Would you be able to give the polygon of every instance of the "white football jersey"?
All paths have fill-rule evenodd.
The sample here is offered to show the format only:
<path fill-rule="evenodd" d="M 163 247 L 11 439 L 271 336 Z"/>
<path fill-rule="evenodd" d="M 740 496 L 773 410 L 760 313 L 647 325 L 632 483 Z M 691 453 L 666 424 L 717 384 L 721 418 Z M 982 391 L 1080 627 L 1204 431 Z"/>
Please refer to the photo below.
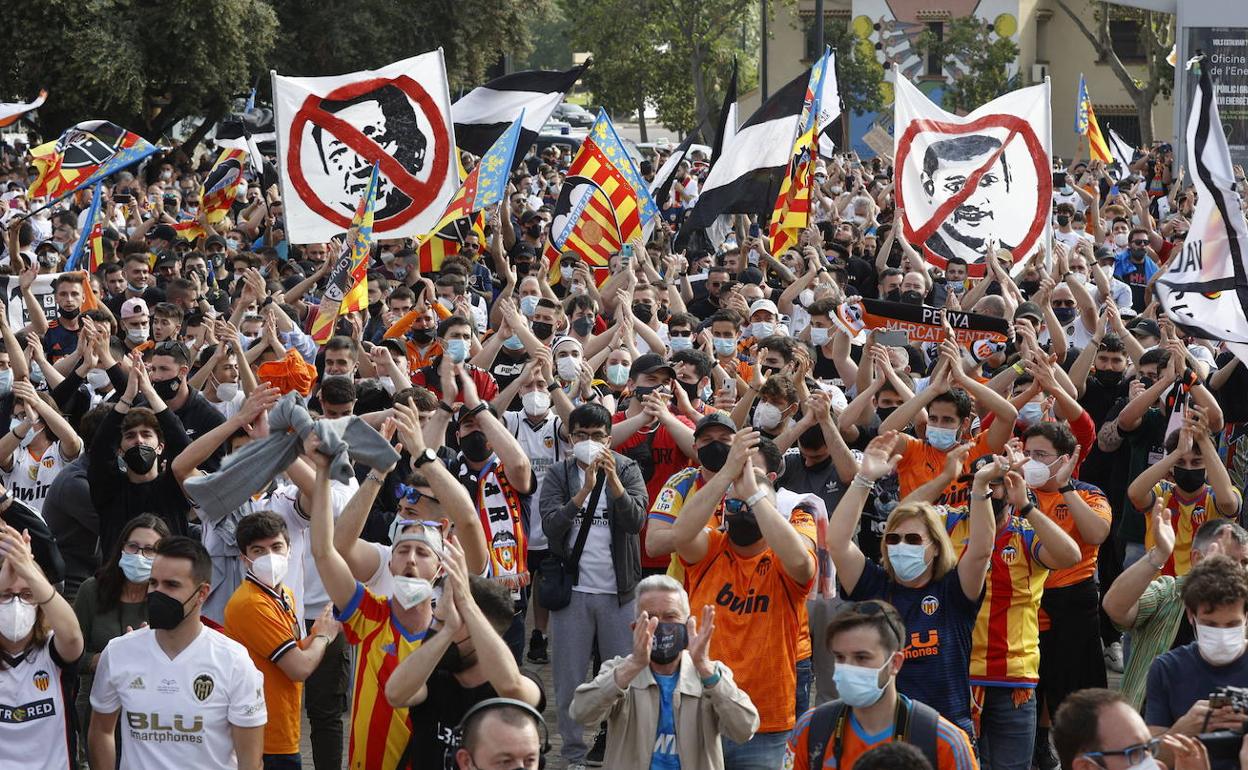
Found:
<path fill-rule="evenodd" d="M 106 714 L 119 711 L 121 766 L 135 770 L 219 770 L 237 767 L 231 727 L 260 727 L 268 723 L 261 676 L 243 645 L 205 626 L 195 640 L 172 661 L 158 645 L 154 630 L 145 627 L 112 640 L 101 654 L 90 698 L 93 711 Z"/>
<path fill-rule="evenodd" d="M 73 757 L 68 726 L 69 714 L 62 685 L 63 671 L 50 640 L 46 644 L 30 650 L 16 665 L 9 661 L 0 672 L 0 766 L 33 770 L 61 770 L 72 765 Z"/>

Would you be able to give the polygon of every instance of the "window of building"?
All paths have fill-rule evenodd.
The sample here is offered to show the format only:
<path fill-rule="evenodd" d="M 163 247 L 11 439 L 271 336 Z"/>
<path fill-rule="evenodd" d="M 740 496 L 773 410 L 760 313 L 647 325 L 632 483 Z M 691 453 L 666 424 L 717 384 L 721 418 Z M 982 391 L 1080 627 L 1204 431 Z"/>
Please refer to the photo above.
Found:
<path fill-rule="evenodd" d="M 935 43 L 927 53 L 926 58 L 925 77 L 943 78 L 943 62 L 939 50 L 939 45 L 943 40 L 943 22 L 927 22 L 928 29 Z"/>
<path fill-rule="evenodd" d="M 1116 20 L 1110 19 L 1109 24 L 1110 41 L 1113 50 L 1123 63 L 1143 63 L 1146 59 L 1144 44 L 1141 33 L 1141 23 L 1137 20 Z"/>

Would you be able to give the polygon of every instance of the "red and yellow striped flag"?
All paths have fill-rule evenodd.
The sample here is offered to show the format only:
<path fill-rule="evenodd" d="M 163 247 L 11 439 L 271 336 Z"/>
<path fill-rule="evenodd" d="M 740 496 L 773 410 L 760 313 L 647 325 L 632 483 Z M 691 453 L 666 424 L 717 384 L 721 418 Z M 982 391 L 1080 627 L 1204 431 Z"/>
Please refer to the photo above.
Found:
<path fill-rule="evenodd" d="M 358 206 L 348 235 L 349 239 L 343 251 L 337 258 L 331 270 L 324 295 L 320 301 L 317 315 L 313 321 L 310 335 L 318 345 L 323 345 L 331 338 L 337 318 L 350 312 L 365 309 L 367 305 L 367 271 L 373 236 L 375 202 L 378 183 L 378 165 L 374 164 L 371 178 Z"/>
<path fill-rule="evenodd" d="M 783 180 L 771 215 L 769 233 L 771 240 L 771 253 L 778 255 L 797 245 L 800 232 L 809 226 L 814 164 L 817 147 L 815 138 L 819 121 L 820 99 L 827 67 L 830 60 L 826 51 L 824 55 L 812 69 L 794 143 L 787 172 Z"/>

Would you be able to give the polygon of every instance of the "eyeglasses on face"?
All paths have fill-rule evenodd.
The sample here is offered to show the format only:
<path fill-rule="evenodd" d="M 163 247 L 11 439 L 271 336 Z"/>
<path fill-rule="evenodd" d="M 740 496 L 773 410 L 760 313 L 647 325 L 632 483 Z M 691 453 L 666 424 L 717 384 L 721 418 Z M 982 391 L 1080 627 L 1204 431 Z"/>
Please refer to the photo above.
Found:
<path fill-rule="evenodd" d="M 140 555 L 145 558 L 154 558 L 157 549 L 155 545 L 143 545 L 134 541 L 130 541 L 124 544 L 123 549 L 124 553 L 135 555 Z"/>
<path fill-rule="evenodd" d="M 0 604 L 6 605 L 11 603 L 17 601 L 28 606 L 35 606 L 33 591 L 27 590 L 20 593 L 4 592 L 0 592 Z"/>
<path fill-rule="evenodd" d="M 1163 739 L 1159 736 L 1146 742 L 1126 747 L 1120 750 L 1108 751 L 1087 752 L 1081 755 L 1095 761 L 1108 756 L 1122 756 L 1128 765 L 1134 766 L 1149 757 L 1155 758 L 1158 754 Z M 1098 761 L 1098 764 L 1104 764 Z"/>
<path fill-rule="evenodd" d="M 886 545 L 896 545 L 904 542 L 906 545 L 925 545 L 926 541 L 923 535 L 918 533 L 901 533 L 893 532 L 885 534 L 884 541 Z"/>
<path fill-rule="evenodd" d="M 1129 245 L 1140 247 L 1144 247 L 1148 245 L 1149 241 L 1147 240 L 1132 240 Z"/>
<path fill-rule="evenodd" d="M 576 441 L 589 441 L 604 442 L 609 438 L 610 434 L 602 431 L 592 432 L 578 430 L 571 433 L 571 437 Z"/>
<path fill-rule="evenodd" d="M 1023 455 L 1029 459 L 1035 459 L 1042 462 L 1047 462 L 1059 456 L 1057 453 L 1053 453 L 1037 450 L 1024 450 Z"/>

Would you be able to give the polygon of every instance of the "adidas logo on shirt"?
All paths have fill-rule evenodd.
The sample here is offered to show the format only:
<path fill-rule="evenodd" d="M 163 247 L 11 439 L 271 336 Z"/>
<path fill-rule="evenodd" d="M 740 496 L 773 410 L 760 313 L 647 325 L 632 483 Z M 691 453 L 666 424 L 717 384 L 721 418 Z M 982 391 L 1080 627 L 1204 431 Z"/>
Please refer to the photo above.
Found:
<path fill-rule="evenodd" d="M 141 677 L 137 677 L 130 682 L 127 689 L 134 690 L 145 690 L 146 688 L 144 683 Z"/>

